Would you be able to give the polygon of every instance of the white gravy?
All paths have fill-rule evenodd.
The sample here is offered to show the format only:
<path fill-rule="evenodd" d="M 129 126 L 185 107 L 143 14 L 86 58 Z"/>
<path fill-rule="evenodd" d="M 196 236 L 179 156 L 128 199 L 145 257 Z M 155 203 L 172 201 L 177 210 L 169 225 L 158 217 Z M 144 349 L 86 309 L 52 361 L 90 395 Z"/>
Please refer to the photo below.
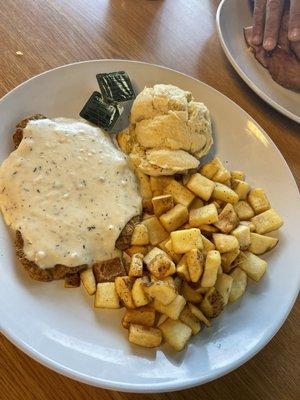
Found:
<path fill-rule="evenodd" d="M 127 221 L 141 212 L 141 201 L 135 177 L 128 164 L 127 159 L 113 144 L 107 133 L 85 122 L 69 119 L 58 118 L 30 121 L 23 132 L 23 139 L 17 149 L 10 154 L 0 167 L 0 205 L 6 224 L 13 229 L 21 232 L 24 242 L 24 251 L 26 258 L 35 262 L 40 268 L 50 268 L 58 263 L 69 267 L 85 264 L 89 265 L 115 256 L 115 242 Z"/>

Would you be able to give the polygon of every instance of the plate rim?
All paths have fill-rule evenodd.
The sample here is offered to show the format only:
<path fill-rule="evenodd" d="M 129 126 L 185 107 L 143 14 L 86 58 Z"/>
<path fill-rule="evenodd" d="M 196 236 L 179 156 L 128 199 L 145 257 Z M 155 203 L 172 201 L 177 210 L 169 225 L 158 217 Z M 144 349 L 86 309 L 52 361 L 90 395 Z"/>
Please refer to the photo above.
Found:
<path fill-rule="evenodd" d="M 117 391 L 136 393 L 157 393 L 175 391 L 186 389 L 207 383 L 229 373 L 242 365 L 258 353 L 264 347 L 268 344 L 282 326 L 289 314 L 297 298 L 300 286 L 300 274 L 299 276 L 298 290 L 291 299 L 289 306 L 282 315 L 280 321 L 277 322 L 266 336 L 262 337 L 252 349 L 248 351 L 241 357 L 230 364 L 209 375 L 188 379 L 147 384 L 131 383 L 120 382 L 104 378 L 92 377 L 83 373 L 79 372 L 56 361 L 36 350 L 21 339 L 13 332 L 9 329 L 3 327 L 1 322 L 1 331 L 5 337 L 19 349 L 36 361 L 56 372 L 75 380 L 94 386 Z M 0 100 L 0 105 L 4 100 L 15 92 L 19 88 L 26 85 L 32 80 L 55 70 L 67 68 L 74 65 L 103 62 L 128 63 L 145 65 L 162 69 L 176 73 L 193 80 L 206 86 L 231 103 L 241 111 L 260 128 L 263 133 L 273 146 L 273 150 L 277 152 L 286 168 L 297 190 L 297 194 L 300 201 L 300 195 L 298 186 L 292 173 L 286 161 L 276 145 L 261 126 L 256 122 L 254 118 L 250 115 L 236 103 L 225 95 L 213 87 L 198 79 L 182 72 L 171 68 L 155 64 L 140 61 L 121 59 L 95 59 L 93 60 L 86 60 L 62 65 L 45 71 L 32 77 L 21 83 L 3 96 Z"/>
<path fill-rule="evenodd" d="M 288 110 L 279 104 L 270 97 L 255 84 L 246 74 L 241 68 L 232 55 L 223 37 L 222 30 L 220 22 L 220 16 L 223 8 L 226 2 L 231 0 L 222 0 L 218 7 L 216 14 L 216 23 L 218 38 L 222 48 L 227 58 L 235 70 L 238 74 L 251 89 L 260 97 L 272 107 L 279 112 L 290 119 L 300 124 L 300 116 L 295 115 L 294 113 Z"/>

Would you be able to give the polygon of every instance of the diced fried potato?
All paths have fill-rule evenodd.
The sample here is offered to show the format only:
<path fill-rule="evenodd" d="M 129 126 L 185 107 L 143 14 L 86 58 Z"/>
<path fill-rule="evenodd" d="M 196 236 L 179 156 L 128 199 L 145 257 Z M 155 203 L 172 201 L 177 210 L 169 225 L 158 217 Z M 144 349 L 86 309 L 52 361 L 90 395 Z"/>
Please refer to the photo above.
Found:
<path fill-rule="evenodd" d="M 137 278 L 135 281 L 131 290 L 133 301 L 136 307 L 140 307 L 148 304 L 151 302 L 151 298 L 145 293 L 143 288 L 145 284 L 149 283 L 149 279 L 147 276 L 143 276 L 145 277 Z"/>
<path fill-rule="evenodd" d="M 239 248 L 239 243 L 236 237 L 235 237 L 231 235 L 227 235 L 219 233 L 214 233 L 213 236 L 213 240 L 217 250 L 221 253 L 225 253 Z"/>
<path fill-rule="evenodd" d="M 198 227 L 205 224 L 212 224 L 218 221 L 218 212 L 216 206 L 212 203 L 210 204 L 197 209 L 194 209 L 190 211 L 189 220 L 189 224 L 193 227 Z"/>
<path fill-rule="evenodd" d="M 116 291 L 119 297 L 122 301 L 126 308 L 130 308 L 131 309 L 135 308 L 135 304 L 134 304 L 131 291 L 132 289 L 132 280 L 131 278 L 127 276 L 122 276 L 124 277 L 117 277 L 115 280 L 115 285 Z"/>
<path fill-rule="evenodd" d="M 155 214 L 154 213 L 152 201 L 152 199 L 142 199 L 142 208 L 144 213 L 149 213 L 151 215 Z"/>
<path fill-rule="evenodd" d="M 178 319 L 180 314 L 186 303 L 186 301 L 184 297 L 178 294 L 173 301 L 166 305 L 162 304 L 161 302 L 156 299 L 154 299 L 154 301 L 153 305 L 155 310 L 161 313 L 166 315 L 170 318 L 176 320 Z"/>
<path fill-rule="evenodd" d="M 175 253 L 173 250 L 172 246 L 166 248 L 166 244 L 170 242 L 171 245 L 171 239 L 169 238 L 158 244 L 158 247 L 168 254 L 173 261 L 177 264 L 180 261 L 181 257 L 180 255 Z"/>
<path fill-rule="evenodd" d="M 148 244 L 149 242 L 149 238 L 147 226 L 141 223 L 135 226 L 131 240 L 131 245 L 143 246 Z"/>
<path fill-rule="evenodd" d="M 177 294 L 182 294 L 182 289 L 183 281 L 181 277 L 179 276 L 175 276 L 174 280 L 174 284 L 175 290 Z"/>
<path fill-rule="evenodd" d="M 152 192 L 158 191 L 162 193 L 164 189 L 170 182 L 174 180 L 174 178 L 173 177 L 165 176 L 160 176 L 154 177 L 156 176 L 150 176 L 150 185 Z"/>
<path fill-rule="evenodd" d="M 181 176 L 181 181 L 184 186 L 186 186 L 187 182 L 190 180 L 191 174 L 188 173 Z"/>
<path fill-rule="evenodd" d="M 147 267 L 151 274 L 153 274 L 156 278 L 161 279 L 165 278 L 175 273 L 176 272 L 176 268 L 174 263 L 167 254 L 158 254 L 149 262 L 147 263 Z"/>
<path fill-rule="evenodd" d="M 240 221 L 240 225 L 243 225 L 249 227 L 250 231 L 250 232 L 254 232 L 255 230 L 255 225 L 250 221 Z"/>
<path fill-rule="evenodd" d="M 235 171 L 231 171 L 231 178 L 233 179 L 237 179 L 243 181 L 245 180 L 245 172 L 243 171 L 233 170 Z"/>
<path fill-rule="evenodd" d="M 96 291 L 96 282 L 94 274 L 92 268 L 89 268 L 80 273 L 81 282 L 89 295 L 93 295 Z"/>
<path fill-rule="evenodd" d="M 215 287 L 218 292 L 222 297 L 224 302 L 224 305 L 227 305 L 229 298 L 230 293 L 233 281 L 233 277 L 224 273 L 217 275 L 217 281 L 216 279 Z"/>
<path fill-rule="evenodd" d="M 216 181 L 215 186 L 215 187 L 212 194 L 212 198 L 216 200 L 220 200 L 225 202 L 234 204 L 238 202 L 239 199 L 237 193 L 235 193 L 232 189 L 221 183 L 217 182 Z"/>
<path fill-rule="evenodd" d="M 157 247 L 153 247 L 153 249 L 148 252 L 145 256 L 143 261 L 147 266 L 147 267 L 149 266 L 151 261 L 158 255 L 163 255 L 168 256 L 166 252 L 161 249 Z"/>
<path fill-rule="evenodd" d="M 264 190 L 260 188 L 255 188 L 250 191 L 250 192 L 248 196 L 248 201 L 255 213 L 255 214 L 259 214 L 266 211 L 270 209 L 271 207 L 270 203 L 266 195 Z"/>
<path fill-rule="evenodd" d="M 247 275 L 243 270 L 238 267 L 237 266 L 230 274 L 230 275 L 233 279 L 233 280 L 229 296 L 229 302 L 233 302 L 239 299 L 244 293 L 246 289 L 247 285 Z"/>
<path fill-rule="evenodd" d="M 183 283 L 182 290 L 182 294 L 184 298 L 188 301 L 192 303 L 199 303 L 202 301 L 203 297 L 201 293 L 194 289 L 185 281 Z"/>
<path fill-rule="evenodd" d="M 211 203 L 215 205 L 219 213 L 221 207 L 219 203 L 220 202 L 218 202 L 215 200 Z"/>
<path fill-rule="evenodd" d="M 148 327 L 154 326 L 155 320 L 155 311 L 153 307 L 149 306 L 144 306 L 137 309 L 127 309 L 124 314 L 122 321 L 122 324 L 125 329 L 128 329 L 131 323 L 136 324 L 140 324 L 144 326 L 150 326 Z"/>
<path fill-rule="evenodd" d="M 225 185 L 230 188 L 232 188 L 231 180 L 229 178 L 228 180 L 224 182 L 224 186 Z"/>
<path fill-rule="evenodd" d="M 206 326 L 210 327 L 211 325 L 211 323 L 206 317 L 200 309 L 193 304 L 192 303 L 188 303 L 188 306 L 191 312 L 199 321 L 204 323 Z"/>
<path fill-rule="evenodd" d="M 136 170 L 136 174 L 139 185 L 139 190 L 142 198 L 144 199 L 148 199 L 152 198 L 152 192 L 150 184 L 150 180 L 149 176 L 145 174 L 139 170 Z"/>
<path fill-rule="evenodd" d="M 232 265 L 234 261 L 238 256 L 240 252 L 240 251 L 238 248 L 232 251 L 223 253 L 221 256 L 221 264 L 224 272 L 227 273 L 233 268 L 233 265 Z"/>
<path fill-rule="evenodd" d="M 214 176 L 211 179 L 216 182 L 224 183 L 229 180 L 230 180 L 231 176 L 230 172 L 226 169 L 220 160 L 217 157 L 215 158 L 218 164 L 218 169 Z"/>
<path fill-rule="evenodd" d="M 164 339 L 174 350 L 179 351 L 183 350 L 186 345 L 192 334 L 192 329 L 181 321 L 175 321 L 169 318 L 163 323 L 158 327 L 162 332 Z"/>
<path fill-rule="evenodd" d="M 165 230 L 156 216 L 147 219 L 143 221 L 143 224 L 147 226 L 148 231 L 150 244 L 154 246 L 166 239 L 169 236 L 167 231 Z"/>
<path fill-rule="evenodd" d="M 158 196 L 152 198 L 152 201 L 154 213 L 157 217 L 159 217 L 163 214 L 170 210 L 174 207 L 174 202 L 173 198 L 170 194 L 167 194 Z"/>
<path fill-rule="evenodd" d="M 132 343 L 143 347 L 151 348 L 156 347 L 160 345 L 162 340 L 162 334 L 160 330 L 156 328 L 135 324 L 131 324 L 130 323 L 128 340 Z"/>
<path fill-rule="evenodd" d="M 249 249 L 250 252 L 254 254 L 259 255 L 264 253 L 270 250 L 276 246 L 278 242 L 278 239 L 276 238 L 271 237 L 262 235 L 255 233 L 250 233 L 251 243 Z"/>
<path fill-rule="evenodd" d="M 139 253 L 134 253 L 131 258 L 129 271 L 128 275 L 131 277 L 141 277 L 143 274 L 143 258 L 144 258 L 143 254 Z"/>
<path fill-rule="evenodd" d="M 187 184 L 186 183 L 187 188 L 202 199 L 206 201 L 208 201 L 214 189 L 215 185 L 215 183 L 209 179 L 202 175 L 198 173 L 194 173 L 191 177 Z"/>
<path fill-rule="evenodd" d="M 218 221 L 213 224 L 223 233 L 228 233 L 230 232 L 237 226 L 238 222 L 238 217 L 232 204 L 228 202 L 221 212 L 218 217 Z"/>
<path fill-rule="evenodd" d="M 117 257 L 97 263 L 93 264 L 93 272 L 95 277 L 96 283 L 105 282 L 113 282 L 117 276 L 122 276 L 126 275 L 126 272 L 121 259 L 120 257 Z"/>
<path fill-rule="evenodd" d="M 246 226 L 242 225 L 240 225 L 232 231 L 231 234 L 232 235 L 236 237 L 239 243 L 239 246 L 241 250 L 245 250 L 249 247 L 251 242 L 250 237 L 250 228 Z"/>
<path fill-rule="evenodd" d="M 225 305 L 223 297 L 217 290 L 214 286 L 208 290 L 203 299 L 200 305 L 200 308 L 206 317 L 211 318 L 217 317 L 222 311 Z"/>
<path fill-rule="evenodd" d="M 234 260 L 231 265 L 231 269 L 235 268 L 236 267 L 240 265 L 238 264 L 240 264 L 246 260 L 245 252 L 241 251 L 239 251 L 238 255 Z"/>
<path fill-rule="evenodd" d="M 247 257 L 244 261 L 239 264 L 239 268 L 240 268 L 246 273 L 248 277 L 256 281 L 260 280 L 264 274 L 267 268 L 267 262 L 252 253 L 248 252 L 243 253 Z"/>
<path fill-rule="evenodd" d="M 187 207 L 182 205 L 183 204 L 177 204 L 177 205 L 164 214 L 159 217 L 160 221 L 164 228 L 169 232 L 171 232 L 175 230 L 181 226 L 186 222 L 188 221 L 189 215 Z"/>
<path fill-rule="evenodd" d="M 183 254 L 194 248 L 202 249 L 203 248 L 203 244 L 200 230 L 196 228 L 190 228 L 192 229 L 180 230 L 172 232 L 171 231 L 171 235 L 172 247 L 175 253 L 179 254 Z"/>
<path fill-rule="evenodd" d="M 202 235 L 206 235 L 210 237 L 211 237 L 213 233 L 215 233 L 219 232 L 219 229 L 212 225 L 210 225 L 204 224 L 199 227 L 201 231 L 204 234 Z"/>
<path fill-rule="evenodd" d="M 201 234 L 202 239 L 203 243 L 203 252 L 206 253 L 211 250 L 214 250 L 215 248 L 215 247 L 214 243 L 213 243 L 203 235 Z"/>
<path fill-rule="evenodd" d="M 282 219 L 273 208 L 268 210 L 252 218 L 251 220 L 254 224 L 256 233 L 260 234 L 264 234 L 270 232 L 279 228 L 283 225 L 283 221 Z"/>
<path fill-rule="evenodd" d="M 188 269 L 190 278 L 192 282 L 197 282 L 200 278 L 202 274 L 204 266 L 205 260 L 205 258 L 202 252 L 198 249 L 192 249 L 185 254 L 185 259 Z"/>
<path fill-rule="evenodd" d="M 250 190 L 250 186 L 248 183 L 241 180 L 236 179 L 232 179 L 232 188 L 238 195 L 240 200 L 245 200 Z"/>
<path fill-rule="evenodd" d="M 158 319 L 157 324 L 156 322 L 156 327 L 158 327 L 168 319 L 168 315 L 167 317 L 165 314 L 161 314 Z"/>
<path fill-rule="evenodd" d="M 198 197 L 196 197 L 191 204 L 189 208 L 190 211 L 194 209 L 196 209 L 204 206 L 204 202 Z"/>
<path fill-rule="evenodd" d="M 135 254 L 139 253 L 145 255 L 146 255 L 148 251 L 148 247 L 146 246 L 132 246 L 125 250 L 125 252 L 131 257 Z"/>
<path fill-rule="evenodd" d="M 215 158 L 214 159 L 207 163 L 203 165 L 200 169 L 201 174 L 209 179 L 211 179 L 217 172 L 219 168 L 219 159 Z"/>
<path fill-rule="evenodd" d="M 191 281 L 188 268 L 186 260 L 186 255 L 183 255 L 177 266 L 177 274 L 182 278 L 187 281 Z"/>
<path fill-rule="evenodd" d="M 176 204 L 181 204 L 187 207 L 191 204 L 195 197 L 195 195 L 189 190 L 178 182 L 174 180 L 172 180 L 164 189 L 164 194 L 171 194 Z"/>
<path fill-rule="evenodd" d="M 200 332 L 201 328 L 200 322 L 199 321 L 191 312 L 188 306 L 186 305 L 182 311 L 179 317 L 179 320 L 186 324 L 188 326 L 192 329 L 192 334 L 195 335 Z"/>
<path fill-rule="evenodd" d="M 67 274 L 65 277 L 64 287 L 67 288 L 76 288 L 80 286 L 80 281 L 81 283 L 80 276 L 79 272 L 76 273 L 71 274 Z"/>
<path fill-rule="evenodd" d="M 254 216 L 254 212 L 250 205 L 245 201 L 243 200 L 239 201 L 234 205 L 234 208 L 240 220 L 248 220 Z"/>
<path fill-rule="evenodd" d="M 201 286 L 207 288 L 205 287 L 210 287 L 214 286 L 217 278 L 218 270 L 221 265 L 221 257 L 219 251 L 213 250 L 212 250 L 208 252 L 206 257 L 204 271 L 201 280 Z"/>
<path fill-rule="evenodd" d="M 115 309 L 120 307 L 119 297 L 116 290 L 115 282 L 103 282 L 97 284 L 97 287 L 94 300 L 94 307 L 97 308 L 110 308 Z"/>
<path fill-rule="evenodd" d="M 131 260 L 131 256 L 129 256 L 124 250 L 122 253 L 122 261 L 127 274 L 128 276 L 130 265 Z"/>
<path fill-rule="evenodd" d="M 148 284 L 144 285 L 144 290 L 151 298 L 156 299 L 161 303 L 164 305 L 166 305 L 170 303 L 174 300 L 177 295 L 174 284 L 172 285 L 166 280 L 157 280 L 159 281 L 151 282 Z"/>

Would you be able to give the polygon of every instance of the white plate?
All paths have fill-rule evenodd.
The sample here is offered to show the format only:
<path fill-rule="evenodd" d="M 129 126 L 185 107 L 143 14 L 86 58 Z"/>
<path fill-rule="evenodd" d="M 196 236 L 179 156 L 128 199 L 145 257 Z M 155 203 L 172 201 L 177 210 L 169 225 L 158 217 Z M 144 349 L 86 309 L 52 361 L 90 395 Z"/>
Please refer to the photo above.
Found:
<path fill-rule="evenodd" d="M 211 110 L 217 152 L 229 168 L 246 170 L 249 183 L 265 188 L 274 206 L 284 218 L 285 224 L 280 234 L 280 245 L 266 257 L 270 264 L 269 273 L 257 284 L 250 283 L 246 295 L 239 301 L 228 308 L 213 324 L 212 329 L 206 329 L 191 341 L 186 351 L 176 354 L 166 349 L 148 350 L 132 346 L 126 341 L 127 332 L 119 326 L 122 311 L 96 310 L 92 309 L 92 299 L 87 296 L 83 289 L 63 289 L 63 282 L 41 283 L 32 281 L 16 262 L 12 241 L 4 224 L 0 218 L 0 321 L 2 332 L 17 346 L 32 357 L 50 368 L 75 379 L 94 385 L 123 391 L 152 392 L 176 390 L 197 385 L 219 377 L 244 363 L 268 342 L 284 322 L 293 304 L 299 289 L 299 230 L 296 221 L 300 219 L 299 194 L 292 175 L 285 161 L 272 141 L 251 117 L 226 97 L 207 85 L 180 73 L 161 67 L 137 62 L 101 60 L 69 65 L 44 73 L 24 83 L 5 96 L 0 102 L 0 139 L 0 160 L 4 159 L 12 149 L 11 133 L 16 122 L 28 114 L 40 112 L 50 117 L 59 116 L 76 117 L 92 91 L 97 89 L 96 73 L 126 69 L 132 79 L 137 90 L 156 83 L 171 83 L 192 91 L 196 99 L 204 102 Z"/>
<path fill-rule="evenodd" d="M 243 31 L 243 27 L 251 25 L 252 17 L 248 0 L 223 0 L 218 7 L 216 19 L 217 21 L 217 29 L 220 42 L 228 59 L 237 72 L 241 77 L 250 87 L 257 94 L 278 111 L 300 124 L 300 93 L 298 92 L 286 89 L 275 82 L 269 73 L 255 58 L 251 51 L 248 50 L 244 37 Z"/>

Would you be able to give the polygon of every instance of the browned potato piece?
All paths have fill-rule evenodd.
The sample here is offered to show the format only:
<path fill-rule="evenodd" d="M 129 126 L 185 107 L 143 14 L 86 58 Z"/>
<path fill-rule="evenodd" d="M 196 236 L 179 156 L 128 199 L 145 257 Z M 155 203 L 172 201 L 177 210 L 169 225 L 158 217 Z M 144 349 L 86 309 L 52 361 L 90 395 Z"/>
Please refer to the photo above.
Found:
<path fill-rule="evenodd" d="M 181 321 L 191 328 L 192 330 L 193 335 L 195 335 L 200 332 L 201 328 L 200 322 L 199 321 L 191 312 L 188 306 L 186 305 L 182 311 L 179 317 L 180 322 Z"/>
<path fill-rule="evenodd" d="M 132 289 L 132 282 L 131 278 L 127 276 L 122 276 L 124 277 L 117 277 L 115 280 L 115 285 L 116 291 L 119 297 L 122 301 L 126 308 L 130 308 L 131 309 L 135 308 L 135 304 L 134 304 L 131 291 Z"/>
<path fill-rule="evenodd" d="M 203 322 L 206 326 L 210 327 L 211 325 L 210 321 L 207 319 L 200 309 L 191 303 L 188 303 L 188 306 L 191 312 L 199 321 Z"/>
<path fill-rule="evenodd" d="M 260 280 L 264 274 L 267 268 L 267 261 L 263 260 L 257 256 L 249 252 L 246 252 L 243 254 L 247 257 L 244 261 L 239 264 L 239 268 L 241 268 L 247 275 L 247 276 L 256 281 Z"/>
<path fill-rule="evenodd" d="M 215 183 L 209 179 L 202 175 L 198 173 L 196 173 L 191 176 L 190 180 L 186 183 L 187 188 L 202 199 L 206 201 L 208 201 L 214 189 L 215 185 Z"/>
<path fill-rule="evenodd" d="M 221 212 L 218 217 L 218 221 L 213 224 L 223 233 L 228 233 L 230 232 L 237 226 L 238 222 L 238 217 L 232 204 L 228 203 L 226 205 Z"/>
<path fill-rule="evenodd" d="M 152 215 L 154 214 L 153 206 L 152 201 L 152 199 L 142 199 L 142 208 L 144 213 L 148 213 Z"/>
<path fill-rule="evenodd" d="M 204 206 L 200 208 L 191 210 L 190 213 L 189 220 L 189 224 L 193 227 L 198 227 L 205 224 L 212 224 L 218 221 L 218 212 L 216 207 L 215 204 L 211 203 L 211 204 Z"/>
<path fill-rule="evenodd" d="M 215 200 L 220 200 L 229 203 L 235 204 L 239 199 L 237 193 L 235 193 L 232 189 L 221 183 L 217 182 L 216 181 L 214 190 L 212 194 L 212 198 Z"/>
<path fill-rule="evenodd" d="M 215 248 L 215 247 L 214 243 L 213 243 L 203 235 L 201 235 L 203 243 L 203 252 L 206 253 L 211 250 L 214 250 Z"/>
<path fill-rule="evenodd" d="M 203 297 L 201 293 L 191 287 L 188 283 L 184 281 L 183 283 L 182 290 L 182 294 L 184 298 L 188 301 L 192 303 L 199 303 L 202 301 Z"/>
<path fill-rule="evenodd" d="M 203 244 L 200 230 L 196 228 L 190 228 L 192 229 L 180 230 L 172 232 L 171 233 L 171 237 L 172 247 L 176 254 L 183 254 L 194 248 L 202 249 L 203 248 Z"/>
<path fill-rule="evenodd" d="M 120 308 L 119 296 L 118 295 L 116 289 L 115 283 L 113 282 L 101 282 L 103 283 L 98 283 L 94 300 L 94 307 L 97 308 Z"/>
<path fill-rule="evenodd" d="M 256 233 L 260 234 L 264 234 L 270 232 L 279 228 L 283 225 L 283 221 L 282 219 L 277 213 L 274 209 L 270 209 L 258 215 L 257 215 L 251 219 L 251 222 L 253 222 L 255 226 Z"/>
<path fill-rule="evenodd" d="M 230 293 L 233 281 L 233 278 L 229 275 L 223 273 L 217 275 L 217 279 L 215 285 L 215 287 L 218 292 L 222 297 L 223 299 L 224 305 L 227 305 L 229 298 Z"/>
<path fill-rule="evenodd" d="M 217 290 L 215 287 L 211 287 L 205 295 L 200 305 L 200 308 L 206 317 L 211 318 L 217 317 L 221 312 L 223 309 L 225 305 L 224 300 L 222 296 Z"/>
<path fill-rule="evenodd" d="M 131 324 L 130 323 L 128 340 L 132 343 L 143 347 L 151 348 L 156 347 L 160 345 L 162 340 L 162 334 L 160 330 L 156 328 L 150 327 L 135 324 Z"/>
<path fill-rule="evenodd" d="M 132 246 L 125 250 L 125 252 L 131 257 L 135 254 L 139 253 L 145 255 L 148 253 L 148 246 Z"/>
<path fill-rule="evenodd" d="M 80 273 L 81 282 L 88 293 L 89 295 L 93 295 L 96 291 L 96 282 L 94 274 L 92 268 L 88 268 Z"/>
<path fill-rule="evenodd" d="M 141 219 L 140 216 L 136 216 L 132 218 L 131 218 L 125 226 L 121 232 L 117 240 L 116 241 L 116 248 L 120 249 L 121 250 L 125 250 L 130 247 L 131 243 L 131 240 L 134 229 L 136 225 L 140 223 Z"/>
<path fill-rule="evenodd" d="M 158 244 L 158 247 L 168 254 L 170 257 L 175 263 L 176 264 L 180 261 L 181 257 L 179 254 L 177 254 L 174 252 L 172 247 L 170 247 L 166 248 L 166 243 L 170 242 L 171 239 L 169 238 Z"/>
<path fill-rule="evenodd" d="M 205 258 L 202 252 L 198 249 L 192 249 L 185 254 L 185 259 L 188 269 L 190 278 L 192 282 L 197 282 L 200 278 L 202 274 L 204 266 L 205 260 Z"/>
<path fill-rule="evenodd" d="M 213 236 L 214 243 L 216 247 L 216 248 L 220 253 L 224 253 L 235 250 L 239 248 L 239 243 L 236 237 L 235 237 L 231 235 L 227 235 L 219 233 L 214 233 Z"/>
<path fill-rule="evenodd" d="M 131 245 L 143 246 L 149 244 L 149 236 L 147 227 L 143 223 L 136 225 L 133 232 L 131 240 Z"/>
<path fill-rule="evenodd" d="M 156 278 L 161 279 L 165 278 L 175 273 L 176 269 L 175 265 L 168 255 L 160 254 L 159 254 L 153 258 L 148 264 L 147 262 L 147 267 L 151 274 L 155 276 Z"/>
<path fill-rule="evenodd" d="M 201 286 L 207 288 L 205 287 L 210 287 L 214 286 L 217 278 L 218 270 L 221 265 L 221 257 L 219 251 L 213 250 L 212 250 L 208 252 L 206 257 L 204 270 L 201 281 Z"/>
<path fill-rule="evenodd" d="M 144 277 L 138 278 L 136 279 L 131 290 L 133 301 L 136 307 L 140 307 L 148 304 L 151 302 L 151 298 L 145 293 L 143 287 L 144 289 L 145 284 L 149 283 L 149 278 L 146 276 L 142 276 Z"/>
<path fill-rule="evenodd" d="M 97 263 L 93 265 L 93 272 L 97 283 L 106 282 L 114 282 L 115 278 L 118 276 L 122 276 L 126 275 L 126 272 L 121 259 L 122 258 L 116 257 L 115 258 L 107 260 Z"/>
<path fill-rule="evenodd" d="M 143 260 L 147 267 L 149 267 L 150 263 L 158 255 L 164 255 L 168 257 L 168 254 L 164 251 L 161 249 L 157 247 L 154 247 L 145 255 L 144 260 Z M 170 259 L 172 258 L 170 257 L 169 257 Z"/>
<path fill-rule="evenodd" d="M 130 266 L 131 258 L 131 256 L 124 251 L 122 253 L 122 262 L 126 271 L 127 276 L 128 275 Z"/>
<path fill-rule="evenodd" d="M 230 274 L 230 275 L 233 279 L 233 280 L 229 296 L 229 302 L 233 302 L 239 299 L 244 293 L 246 289 L 247 285 L 247 276 L 245 272 L 239 268 L 237 266 Z"/>
<path fill-rule="evenodd" d="M 259 188 L 255 188 L 250 191 L 250 192 L 248 196 L 248 201 L 255 213 L 255 214 L 259 214 L 270 209 L 271 207 L 270 203 L 263 189 Z"/>
<path fill-rule="evenodd" d="M 191 281 L 188 268 L 186 259 L 186 255 L 183 255 L 178 264 L 177 265 L 177 274 L 182 278 L 187 281 Z"/>
<path fill-rule="evenodd" d="M 232 235 L 236 237 L 239 243 L 239 246 L 241 250 L 245 250 L 249 247 L 251 242 L 250 235 L 250 228 L 246 226 L 242 225 L 240 225 L 232 231 L 231 234 Z"/>
<path fill-rule="evenodd" d="M 164 228 L 169 232 L 171 232 L 175 230 L 181 226 L 186 222 L 188 221 L 189 215 L 187 207 L 182 205 L 183 204 L 177 204 L 176 206 L 164 214 L 159 217 L 160 221 Z"/>
<path fill-rule="evenodd" d="M 144 258 L 143 254 L 139 253 L 135 253 L 131 258 L 130 266 L 128 275 L 131 277 L 141 277 L 143 274 L 143 258 Z"/>
<path fill-rule="evenodd" d="M 169 176 L 160 176 L 154 177 L 156 176 L 150 176 L 150 185 L 152 192 L 158 191 L 162 194 L 164 189 L 170 182 L 174 180 L 174 178 Z"/>
<path fill-rule="evenodd" d="M 183 281 L 181 277 L 179 276 L 175 276 L 174 280 L 174 284 L 175 290 L 177 294 L 182 294 L 182 287 Z"/>
<path fill-rule="evenodd" d="M 147 219 L 143 221 L 143 224 L 147 226 L 148 231 L 150 244 L 154 246 L 166 239 L 169 236 L 167 231 L 165 230 L 156 216 Z"/>
<path fill-rule="evenodd" d="M 235 171 L 231 171 L 231 178 L 233 179 L 237 179 L 243 181 L 245 180 L 245 172 L 243 171 L 233 170 Z"/>
<path fill-rule="evenodd" d="M 249 249 L 250 252 L 254 254 L 259 255 L 264 253 L 270 250 L 277 245 L 279 239 L 271 237 L 257 234 L 258 233 L 250 233 L 251 243 Z"/>
<path fill-rule="evenodd" d="M 173 198 L 171 195 L 167 194 L 166 195 L 162 195 L 158 196 L 152 198 L 152 202 L 153 206 L 154 214 L 158 217 L 165 213 L 174 207 L 174 203 Z"/>
<path fill-rule="evenodd" d="M 214 158 L 214 159 L 207 163 L 203 165 L 200 169 L 201 174 L 209 179 L 211 179 L 217 172 L 219 168 L 220 162 L 218 158 Z"/>
<path fill-rule="evenodd" d="M 156 322 L 156 327 L 158 327 L 164 322 L 168 319 L 168 316 L 164 315 L 166 314 L 161 314 L 158 319 L 157 324 Z"/>
<path fill-rule="evenodd" d="M 181 351 L 186 345 L 192 334 L 192 329 L 181 321 L 175 321 L 169 318 L 163 323 L 159 327 L 166 342 L 176 351 Z"/>
<path fill-rule="evenodd" d="M 250 221 L 240 221 L 240 223 L 238 224 L 243 225 L 249 227 L 250 231 L 250 232 L 254 232 L 255 230 L 255 225 Z"/>
<path fill-rule="evenodd" d="M 80 286 L 80 275 L 79 273 L 75 273 L 73 274 L 67 274 L 65 277 L 64 287 L 67 288 L 75 288 Z"/>
<path fill-rule="evenodd" d="M 213 233 L 215 233 L 219 232 L 218 228 L 214 227 L 216 226 L 204 224 L 199 227 L 201 231 L 204 234 L 201 236 L 205 235 L 211 237 Z"/>
<path fill-rule="evenodd" d="M 227 273 L 233 268 L 233 265 L 232 265 L 234 261 L 238 256 L 240 252 L 240 251 L 237 247 L 237 249 L 222 254 L 221 257 L 221 264 L 224 272 Z"/>
<path fill-rule="evenodd" d="M 149 306 L 145 306 L 137 309 L 127 309 L 124 314 L 122 321 L 122 324 L 125 329 L 128 329 L 131 323 L 136 324 L 140 324 L 144 326 L 150 326 L 148 327 L 154 326 L 155 320 L 155 309 Z"/>
<path fill-rule="evenodd" d="M 178 182 L 174 180 L 172 180 L 164 189 L 164 194 L 168 194 L 172 196 L 176 204 L 181 204 L 187 207 L 191 204 L 195 197 L 195 195 L 189 190 Z"/>
<path fill-rule="evenodd" d="M 250 186 L 248 183 L 241 180 L 236 179 L 232 179 L 232 188 L 238 195 L 240 200 L 244 200 L 247 198 L 247 194 L 248 194 L 250 190 Z"/>
<path fill-rule="evenodd" d="M 248 220 L 254 216 L 254 212 L 250 205 L 245 201 L 243 200 L 239 201 L 234 205 L 234 208 L 240 220 Z"/>
<path fill-rule="evenodd" d="M 153 305 L 155 310 L 161 313 L 166 315 L 170 318 L 176 320 L 178 319 L 180 314 L 186 303 L 186 301 L 183 296 L 179 295 L 177 295 L 174 300 L 170 303 L 166 305 L 162 304 L 161 302 L 156 299 L 154 299 L 154 301 Z"/>
<path fill-rule="evenodd" d="M 190 211 L 204 206 L 204 202 L 198 197 L 196 197 L 191 204 L 189 209 Z"/>
<path fill-rule="evenodd" d="M 215 175 L 211 178 L 213 181 L 226 184 L 229 180 L 230 180 L 231 176 L 230 172 L 225 168 L 221 161 L 217 158 L 216 159 L 219 165 L 218 166 L 218 170 Z"/>
<path fill-rule="evenodd" d="M 158 281 L 151 282 L 147 284 L 144 286 L 144 290 L 151 298 L 156 299 L 161 303 L 164 305 L 166 305 L 170 303 L 174 300 L 177 295 L 176 290 L 175 292 L 174 280 L 171 285 L 167 280 L 156 280 Z"/>
<path fill-rule="evenodd" d="M 152 197 L 152 192 L 150 184 L 150 180 L 149 176 L 145 174 L 139 170 L 135 170 L 136 174 L 139 185 L 139 190 L 142 198 L 145 199 L 151 199 Z"/>

